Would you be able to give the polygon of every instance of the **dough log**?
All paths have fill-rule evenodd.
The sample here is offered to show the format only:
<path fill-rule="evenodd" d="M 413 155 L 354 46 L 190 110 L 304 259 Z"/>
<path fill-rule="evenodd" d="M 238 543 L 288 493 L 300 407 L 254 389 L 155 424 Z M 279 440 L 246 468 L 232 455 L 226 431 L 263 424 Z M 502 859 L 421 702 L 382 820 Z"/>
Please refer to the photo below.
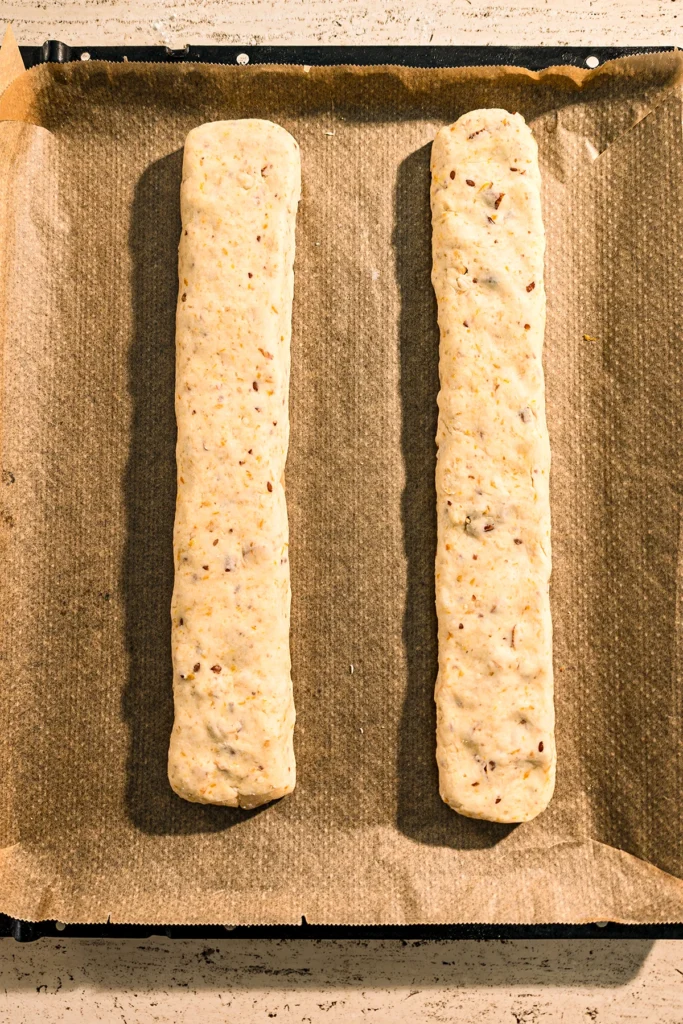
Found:
<path fill-rule="evenodd" d="M 439 671 L 435 694 L 437 706 L 437 755 L 442 799 L 462 815 L 502 822 L 526 822 L 544 809 L 553 794 L 555 771 L 552 648 L 549 584 L 551 566 L 549 484 L 550 450 L 545 416 L 542 359 L 545 313 L 543 273 L 544 241 L 537 148 L 531 132 L 520 115 L 491 109 L 471 112 L 438 133 L 432 150 L 433 283 L 437 297 L 440 332 L 440 379 L 437 470 L 436 475 L 438 529 L 436 568 L 436 595 L 439 637 Z"/>
<path fill-rule="evenodd" d="M 293 745 L 294 710 L 289 653 L 290 586 L 284 472 L 288 443 L 288 398 L 295 220 L 300 190 L 300 161 L 297 143 L 283 128 L 263 120 L 239 120 L 205 124 L 190 132 L 185 143 L 181 197 L 182 232 L 179 250 L 179 292 L 176 327 L 177 505 L 174 532 L 175 581 L 171 612 L 175 715 L 168 760 L 169 781 L 176 793 L 190 801 L 251 808 L 290 793 L 296 784 Z"/>

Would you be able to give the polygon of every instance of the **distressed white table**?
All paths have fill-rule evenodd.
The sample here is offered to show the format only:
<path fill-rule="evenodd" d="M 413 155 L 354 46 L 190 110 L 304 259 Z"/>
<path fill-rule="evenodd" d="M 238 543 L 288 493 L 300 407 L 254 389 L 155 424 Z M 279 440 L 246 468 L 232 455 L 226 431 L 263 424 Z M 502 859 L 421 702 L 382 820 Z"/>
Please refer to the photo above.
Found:
<path fill-rule="evenodd" d="M 437 942 L 361 941 L 283 942 L 228 940 L 213 942 L 155 939 L 147 941 L 46 940 L 22 946 L 7 938 L 0 941 L 0 1021 L 27 1024 L 77 1020 L 131 1024 L 196 1021 L 205 1024 L 249 1024 L 277 1019 L 288 1024 L 370 1021 L 387 1024 L 411 1021 L 457 1024 L 579 1024 L 583 1022 L 618 1024 L 683 1024 L 683 943 L 635 941 Z M 664 45 L 683 42 L 683 0 L 463 0 L 416 0 L 412 3 L 384 3 L 379 0 L 211 0 L 132 0 L 106 4 L 100 0 L 12 0 L 0 3 L 0 22 L 11 20 L 19 44 L 38 44 L 51 37 L 70 44 L 299 43 L 391 43 L 575 45 Z"/>
<path fill-rule="evenodd" d="M 682 41 L 683 3 L 679 0 L 428 0 L 389 2 L 385 0 L 179 0 L 175 3 L 158 0 L 121 0 L 109 3 L 98 0 L 6 0 L 0 4 L 0 17 L 12 21 L 19 44 L 41 44 L 47 36 L 71 44 L 144 44 L 225 43 L 266 44 L 279 43 L 452 44 L 605 45 L 657 45 Z"/>
<path fill-rule="evenodd" d="M 556 1024 L 680 1024 L 683 1020 L 683 967 L 679 945 L 673 942 L 591 941 L 486 942 L 300 941 L 289 942 L 226 940 L 211 942 L 157 939 L 145 941 L 41 940 L 31 945 L 19 945 L 10 939 L 0 942 L 0 1020 L 20 1024 L 79 1020 L 144 1024 L 169 1021 L 196 1024 L 281 1024 L 354 1024 L 365 1020 L 378 1024 Z"/>

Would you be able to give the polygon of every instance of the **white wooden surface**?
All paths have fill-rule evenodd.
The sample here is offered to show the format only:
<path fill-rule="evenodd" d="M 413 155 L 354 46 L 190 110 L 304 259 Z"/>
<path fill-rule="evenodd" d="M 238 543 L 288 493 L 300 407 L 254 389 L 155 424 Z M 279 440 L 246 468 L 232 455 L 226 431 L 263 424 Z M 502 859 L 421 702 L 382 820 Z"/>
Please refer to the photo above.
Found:
<path fill-rule="evenodd" d="M 23 947 L 8 939 L 0 943 L 0 1021 L 27 1024 L 77 1020 L 147 1024 L 170 1021 L 186 1024 L 324 1024 L 353 1024 L 367 1020 L 375 1024 L 576 1024 L 680 1024 L 683 1020 L 683 966 L 680 945 L 670 942 L 651 943 L 638 941 L 436 942 L 403 944 L 398 941 L 287 942 L 227 940 L 215 942 L 156 939 L 143 941 L 43 940 Z"/>
<path fill-rule="evenodd" d="M 68 44 L 125 43 L 182 45 L 186 43 L 366 43 L 505 44 L 586 45 L 630 44 L 649 45 L 683 42 L 683 2 L 679 0 L 495 0 L 411 0 L 252 0 L 136 0 L 114 3 L 98 0 L 4 0 L 0 4 L 0 18 L 12 21 L 19 44 L 39 44 L 46 38 L 57 38 Z"/>
<path fill-rule="evenodd" d="M 451 1024 L 602 1024 L 683 1024 L 683 943 L 630 941 L 403 943 L 395 941 L 352 942 L 174 941 L 161 938 L 143 941 L 45 940 L 22 946 L 9 939 L 0 940 L 0 1023 L 27 1024 L 82 1020 L 88 1022 L 222 1024 L 280 1021 L 284 1024 L 440 1022 Z M 155 0 L 109 3 L 98 0 L 12 0 L 0 3 L 0 22 L 11 20 L 19 44 L 37 44 L 50 37 L 72 44 L 297 43 L 504 43 L 598 45 L 683 43 L 683 0 L 497 0 L 416 0 L 412 3 L 367 0 L 185 0 L 173 4 Z"/>

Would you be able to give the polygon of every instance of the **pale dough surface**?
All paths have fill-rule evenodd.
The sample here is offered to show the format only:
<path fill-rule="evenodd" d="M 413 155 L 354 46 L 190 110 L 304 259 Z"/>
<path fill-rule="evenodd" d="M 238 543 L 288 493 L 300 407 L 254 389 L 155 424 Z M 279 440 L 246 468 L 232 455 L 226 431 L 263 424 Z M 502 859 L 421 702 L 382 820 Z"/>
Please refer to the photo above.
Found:
<path fill-rule="evenodd" d="M 205 124 L 191 131 L 185 143 L 181 197 L 182 232 L 179 250 L 179 290 L 176 331 L 176 392 L 178 492 L 174 533 L 175 580 L 172 609 L 175 720 L 169 749 L 169 779 L 174 790 L 187 800 L 251 808 L 291 792 L 296 782 L 293 743 L 294 711 L 289 648 L 290 582 L 284 472 L 289 436 L 288 400 L 295 221 L 300 189 L 299 145 L 283 128 L 264 120 L 239 120 Z"/>
<path fill-rule="evenodd" d="M 550 450 L 545 416 L 542 354 L 545 319 L 543 264 L 545 243 L 540 200 L 540 177 L 535 140 L 521 115 L 492 109 L 472 111 L 438 132 L 432 149 L 433 282 L 437 299 L 441 341 L 437 472 L 437 519 L 436 593 L 439 639 L 439 671 L 435 694 L 437 706 L 437 757 L 442 799 L 462 815 L 503 822 L 530 820 L 546 807 L 554 789 L 555 761 L 551 618 L 548 592 L 551 566 L 549 484 Z"/>

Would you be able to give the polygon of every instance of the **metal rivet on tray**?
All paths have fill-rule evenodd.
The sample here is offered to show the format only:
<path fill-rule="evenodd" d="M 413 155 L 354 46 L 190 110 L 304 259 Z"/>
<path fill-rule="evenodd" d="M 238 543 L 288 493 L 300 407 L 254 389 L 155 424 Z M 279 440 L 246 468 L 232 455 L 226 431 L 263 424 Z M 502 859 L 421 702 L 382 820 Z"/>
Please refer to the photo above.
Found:
<path fill-rule="evenodd" d="M 246 53 L 239 53 L 236 57 L 236 62 L 241 65 L 245 65 L 249 63 L 249 55 Z"/>
<path fill-rule="evenodd" d="M 587 57 L 585 62 L 587 67 L 592 69 L 598 67 L 600 63 L 599 57 L 593 55 L 588 57 Z"/>
<path fill-rule="evenodd" d="M 91 56 L 89 52 L 87 51 L 83 51 L 80 57 L 81 61 L 86 61 L 90 60 Z"/>

